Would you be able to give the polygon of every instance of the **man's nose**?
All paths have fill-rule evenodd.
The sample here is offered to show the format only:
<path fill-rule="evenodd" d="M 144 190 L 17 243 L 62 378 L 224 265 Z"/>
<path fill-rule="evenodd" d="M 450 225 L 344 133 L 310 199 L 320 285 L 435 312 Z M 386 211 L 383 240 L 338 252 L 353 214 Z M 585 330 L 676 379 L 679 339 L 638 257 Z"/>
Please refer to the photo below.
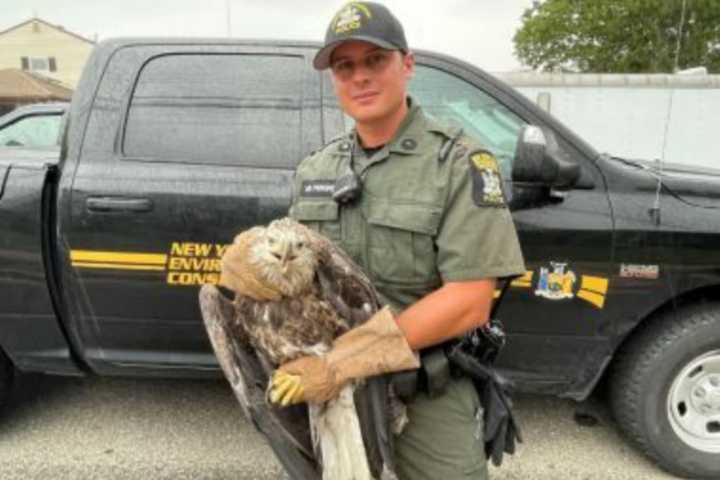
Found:
<path fill-rule="evenodd" d="M 356 62 L 353 71 L 352 75 L 351 80 L 356 83 L 364 83 L 370 80 L 372 74 L 369 68 L 365 64 L 364 62 Z"/>

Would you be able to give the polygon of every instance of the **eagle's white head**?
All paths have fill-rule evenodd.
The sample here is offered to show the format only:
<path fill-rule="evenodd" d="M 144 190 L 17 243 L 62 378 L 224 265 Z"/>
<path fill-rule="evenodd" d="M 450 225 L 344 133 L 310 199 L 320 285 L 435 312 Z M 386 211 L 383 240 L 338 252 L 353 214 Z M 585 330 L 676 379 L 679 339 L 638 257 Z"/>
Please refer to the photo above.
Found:
<path fill-rule="evenodd" d="M 270 223 L 256 239 L 251 248 L 252 261 L 258 268 L 267 283 L 271 284 L 285 296 L 294 296 L 303 292 L 309 288 L 313 281 L 318 260 L 310 245 L 310 239 L 304 227 L 288 217 Z"/>

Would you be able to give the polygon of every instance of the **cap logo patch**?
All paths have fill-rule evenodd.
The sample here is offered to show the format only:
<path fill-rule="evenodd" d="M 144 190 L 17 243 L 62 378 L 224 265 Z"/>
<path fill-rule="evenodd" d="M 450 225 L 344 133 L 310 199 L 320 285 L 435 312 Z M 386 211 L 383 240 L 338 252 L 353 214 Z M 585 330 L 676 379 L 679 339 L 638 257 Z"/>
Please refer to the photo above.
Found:
<path fill-rule="evenodd" d="M 343 34 L 361 28 L 363 23 L 363 16 L 367 19 L 373 18 L 368 7 L 359 2 L 350 2 L 336 15 L 334 22 L 334 30 L 335 34 Z"/>

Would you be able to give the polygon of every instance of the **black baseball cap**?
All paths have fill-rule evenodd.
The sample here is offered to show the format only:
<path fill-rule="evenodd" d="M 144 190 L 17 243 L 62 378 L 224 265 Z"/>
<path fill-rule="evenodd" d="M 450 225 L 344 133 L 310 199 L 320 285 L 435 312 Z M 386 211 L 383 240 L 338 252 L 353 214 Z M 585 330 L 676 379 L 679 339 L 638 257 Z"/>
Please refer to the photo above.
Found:
<path fill-rule="evenodd" d="M 361 40 L 377 45 L 382 48 L 407 52 L 408 48 L 403 28 L 397 18 L 382 4 L 371 2 L 347 2 L 332 19 L 326 33 L 324 46 L 319 50 L 314 59 L 313 66 L 318 70 L 329 68 L 331 55 L 335 48 L 345 41 L 352 40 Z"/>

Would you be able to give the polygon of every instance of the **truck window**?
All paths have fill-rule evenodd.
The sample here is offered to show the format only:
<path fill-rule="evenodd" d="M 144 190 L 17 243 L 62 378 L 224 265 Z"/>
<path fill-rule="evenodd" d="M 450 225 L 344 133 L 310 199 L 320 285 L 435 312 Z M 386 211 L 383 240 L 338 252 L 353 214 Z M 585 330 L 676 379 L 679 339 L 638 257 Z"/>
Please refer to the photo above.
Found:
<path fill-rule="evenodd" d="M 156 57 L 148 62 L 140 72 L 130 103 L 123 144 L 123 154 L 134 159 L 154 161 L 293 168 L 300 155 L 302 78 L 303 62 L 301 57 L 264 55 L 218 54 L 174 54 Z"/>
<path fill-rule="evenodd" d="M 477 139 L 496 155 L 505 178 L 510 178 L 514 155 L 520 129 L 527 123 L 512 112 L 506 107 L 474 85 L 456 76 L 436 68 L 421 65 L 417 65 L 415 76 L 410 84 L 410 93 L 423 107 L 427 115 L 447 124 L 462 127 L 467 134 Z"/>
<path fill-rule="evenodd" d="M 0 128 L 0 146 L 45 147 L 58 146 L 59 133 L 62 116 L 63 115 L 59 114 L 45 115 L 32 115 L 24 117 L 10 124 Z"/>

